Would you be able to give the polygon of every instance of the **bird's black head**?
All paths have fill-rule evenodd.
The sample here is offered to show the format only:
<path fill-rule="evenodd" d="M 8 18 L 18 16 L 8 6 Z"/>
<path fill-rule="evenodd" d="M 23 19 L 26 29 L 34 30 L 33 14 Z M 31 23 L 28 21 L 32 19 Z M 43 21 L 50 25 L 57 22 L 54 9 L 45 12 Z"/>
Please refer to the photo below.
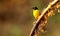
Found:
<path fill-rule="evenodd" d="M 39 9 L 37 7 L 33 7 L 34 11 L 35 10 Z"/>

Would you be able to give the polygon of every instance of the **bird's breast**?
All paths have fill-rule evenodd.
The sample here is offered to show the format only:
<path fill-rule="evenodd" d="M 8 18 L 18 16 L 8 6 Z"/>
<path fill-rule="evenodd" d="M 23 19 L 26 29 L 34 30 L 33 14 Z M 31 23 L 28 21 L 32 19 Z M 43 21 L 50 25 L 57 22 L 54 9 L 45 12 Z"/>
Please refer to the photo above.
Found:
<path fill-rule="evenodd" d="M 35 19 L 39 19 L 37 18 L 41 15 L 40 14 L 38 10 L 34 10 L 33 13 L 33 17 L 34 15 Z"/>

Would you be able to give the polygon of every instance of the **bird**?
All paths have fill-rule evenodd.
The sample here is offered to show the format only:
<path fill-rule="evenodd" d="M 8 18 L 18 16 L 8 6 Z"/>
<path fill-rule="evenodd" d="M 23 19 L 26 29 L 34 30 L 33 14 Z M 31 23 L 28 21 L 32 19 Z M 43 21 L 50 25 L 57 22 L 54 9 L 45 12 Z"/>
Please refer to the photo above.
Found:
<path fill-rule="evenodd" d="M 41 13 L 37 7 L 35 7 L 37 6 L 33 7 L 33 15 L 36 21 L 37 21 L 37 20 L 41 14 Z M 45 28 L 42 28 L 40 31 L 44 33 L 46 32 Z M 35 23 L 34 21 L 33 23 Z"/>
<path fill-rule="evenodd" d="M 38 19 L 41 14 L 37 7 L 33 7 L 33 15 L 36 21 Z"/>

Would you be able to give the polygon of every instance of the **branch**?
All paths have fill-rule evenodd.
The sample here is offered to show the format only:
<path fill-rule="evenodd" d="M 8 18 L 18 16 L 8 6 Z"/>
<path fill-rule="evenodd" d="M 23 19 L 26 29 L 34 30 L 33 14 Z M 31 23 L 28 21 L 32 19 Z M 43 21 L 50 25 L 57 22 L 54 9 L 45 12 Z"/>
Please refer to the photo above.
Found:
<path fill-rule="evenodd" d="M 46 23 L 47 19 L 46 20 L 44 16 L 46 16 L 48 19 L 48 16 L 47 16 L 50 11 L 53 10 L 60 8 L 60 1 L 59 0 L 55 0 L 51 2 L 46 9 L 42 11 L 42 14 L 41 14 L 36 22 L 33 27 L 31 31 L 29 36 L 38 36 L 39 32 L 39 30 L 40 30 L 46 25 L 45 21 Z"/>

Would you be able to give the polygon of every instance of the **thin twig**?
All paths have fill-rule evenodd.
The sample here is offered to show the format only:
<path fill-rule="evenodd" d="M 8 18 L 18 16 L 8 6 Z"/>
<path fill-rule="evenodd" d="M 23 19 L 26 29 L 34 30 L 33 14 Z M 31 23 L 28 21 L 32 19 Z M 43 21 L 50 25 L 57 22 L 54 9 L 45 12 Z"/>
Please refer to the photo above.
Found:
<path fill-rule="evenodd" d="M 39 26 L 41 30 L 44 26 L 42 26 L 42 25 L 45 25 L 41 21 L 46 22 L 42 19 L 45 15 L 47 15 L 47 13 L 50 13 L 47 11 L 54 10 L 55 9 L 55 6 L 57 8 L 57 3 L 60 2 L 59 0 L 55 0 L 49 4 L 48 7 L 45 10 L 42 11 L 42 14 L 39 16 L 38 20 L 36 22 L 33 27 L 31 31 L 29 36 L 38 36 L 39 33 Z M 43 24 L 41 25 L 41 24 Z"/>

